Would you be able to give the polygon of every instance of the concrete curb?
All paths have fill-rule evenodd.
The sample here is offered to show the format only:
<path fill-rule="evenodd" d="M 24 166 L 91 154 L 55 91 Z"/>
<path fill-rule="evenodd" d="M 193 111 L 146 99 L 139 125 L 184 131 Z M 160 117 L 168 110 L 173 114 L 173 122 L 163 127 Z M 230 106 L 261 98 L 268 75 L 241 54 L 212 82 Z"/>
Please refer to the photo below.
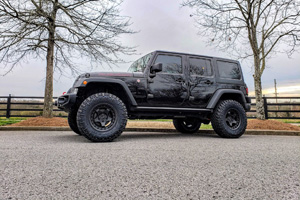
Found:
<path fill-rule="evenodd" d="M 4 126 L 0 126 L 0 131 L 70 131 L 72 130 L 68 127 L 30 127 Z M 248 129 L 245 134 L 252 135 L 277 135 L 296 136 L 300 136 L 300 131 L 293 131 L 273 130 L 254 130 Z M 125 131 L 132 132 L 176 132 L 176 130 L 174 129 L 151 128 L 145 128 L 147 127 L 143 128 L 126 128 Z M 208 129 L 202 129 L 198 131 L 198 133 L 215 134 L 214 130 Z"/>
<path fill-rule="evenodd" d="M 31 126 L 33 127 L 25 126 L 0 126 L 0 131 L 70 131 L 72 130 L 68 127 L 52 127 L 36 126 Z"/>

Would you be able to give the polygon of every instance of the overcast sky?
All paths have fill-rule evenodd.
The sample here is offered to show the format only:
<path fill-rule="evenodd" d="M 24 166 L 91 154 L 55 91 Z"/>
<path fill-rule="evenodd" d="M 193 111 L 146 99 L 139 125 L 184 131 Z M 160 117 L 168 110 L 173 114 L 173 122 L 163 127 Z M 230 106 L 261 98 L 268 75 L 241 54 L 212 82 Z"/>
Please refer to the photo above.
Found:
<path fill-rule="evenodd" d="M 221 52 L 206 45 L 206 38 L 201 38 L 197 33 L 193 19 L 190 15 L 193 11 L 187 8 L 180 8 L 180 1 L 168 0 L 124 0 L 121 9 L 123 14 L 131 17 L 132 24 L 131 28 L 139 32 L 133 35 L 123 36 L 120 40 L 125 44 L 133 46 L 137 46 L 136 50 L 139 55 L 127 56 L 123 58 L 128 61 L 134 61 L 143 55 L 156 50 L 164 50 L 223 57 L 231 57 L 225 52 Z M 37 96 L 44 96 L 45 72 L 46 60 L 29 60 L 16 68 L 12 72 L 5 76 L 0 76 L 0 96 L 11 94 L 18 96 L 22 95 Z M 285 54 L 276 55 L 268 63 L 268 68 L 266 69 L 262 78 L 264 93 L 270 97 L 274 91 L 274 78 L 276 78 L 280 95 L 294 94 L 294 96 L 300 96 L 300 53 L 295 53 L 290 60 Z M 66 73 L 62 75 L 56 72 L 54 83 L 54 96 L 60 95 L 71 87 L 76 77 Z M 254 91 L 251 62 L 242 62 L 242 66 L 246 82 L 249 88 L 250 92 Z M 130 64 L 124 64 L 112 69 L 115 71 L 126 71 Z M 82 70 L 84 72 L 89 71 L 89 64 L 83 61 Z M 4 65 L 0 63 L 0 75 L 5 73 Z M 93 70 L 95 71 L 107 71 L 111 69 L 106 67 Z"/>

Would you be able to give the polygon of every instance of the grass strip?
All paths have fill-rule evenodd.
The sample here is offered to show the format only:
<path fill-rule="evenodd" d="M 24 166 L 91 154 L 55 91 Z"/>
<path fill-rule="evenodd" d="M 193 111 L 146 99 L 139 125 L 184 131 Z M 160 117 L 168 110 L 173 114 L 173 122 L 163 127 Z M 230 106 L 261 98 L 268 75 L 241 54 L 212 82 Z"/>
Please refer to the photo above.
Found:
<path fill-rule="evenodd" d="M 25 120 L 28 118 L 16 117 L 7 118 L 3 117 L 0 117 L 0 126 L 3 126 L 12 124 L 17 123 L 23 120 Z"/>

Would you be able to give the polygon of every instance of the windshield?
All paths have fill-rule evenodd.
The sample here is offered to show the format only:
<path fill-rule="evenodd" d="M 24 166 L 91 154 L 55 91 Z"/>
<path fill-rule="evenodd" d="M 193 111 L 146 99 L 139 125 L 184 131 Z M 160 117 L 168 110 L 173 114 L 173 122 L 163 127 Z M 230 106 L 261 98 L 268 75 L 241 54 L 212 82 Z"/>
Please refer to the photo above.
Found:
<path fill-rule="evenodd" d="M 128 72 L 144 72 L 145 69 L 153 54 L 154 53 L 150 53 L 146 55 L 132 63 L 133 64 L 129 67 Z"/>

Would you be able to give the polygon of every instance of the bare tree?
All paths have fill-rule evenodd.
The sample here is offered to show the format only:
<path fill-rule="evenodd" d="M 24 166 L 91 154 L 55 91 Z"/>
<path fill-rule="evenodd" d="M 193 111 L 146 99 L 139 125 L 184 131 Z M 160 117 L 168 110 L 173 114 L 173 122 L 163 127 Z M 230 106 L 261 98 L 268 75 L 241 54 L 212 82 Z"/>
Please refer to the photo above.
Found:
<path fill-rule="evenodd" d="M 89 58 L 91 66 L 100 65 L 104 63 L 115 64 L 122 60 L 119 57 L 119 53 L 129 54 L 133 52 L 132 48 L 122 45 L 116 38 L 121 34 L 130 34 L 134 32 L 128 28 L 130 24 L 128 17 L 120 16 L 118 8 L 122 0 L 13 0 L 0 0 L 0 62 L 5 64 L 9 68 L 7 73 L 11 71 L 14 67 L 24 59 L 29 57 L 46 58 L 47 66 L 43 117 L 52 117 L 53 105 L 53 73 L 55 68 L 61 72 L 68 67 L 73 72 L 77 72 L 79 68 L 76 62 L 83 57 Z"/>
<path fill-rule="evenodd" d="M 247 58 L 252 57 L 254 64 L 254 74 L 253 74 L 255 86 L 256 105 L 257 119 L 265 119 L 263 104 L 261 78 L 266 66 L 267 59 L 276 53 L 286 52 L 290 55 L 295 51 L 295 47 L 299 44 L 300 20 L 300 0 L 230 0 L 226 1 L 216 0 L 187 0 L 182 4 L 196 9 L 195 15 L 196 23 L 200 30 L 198 34 L 209 37 L 209 43 L 216 47 L 229 52 L 235 52 L 239 58 Z"/>

